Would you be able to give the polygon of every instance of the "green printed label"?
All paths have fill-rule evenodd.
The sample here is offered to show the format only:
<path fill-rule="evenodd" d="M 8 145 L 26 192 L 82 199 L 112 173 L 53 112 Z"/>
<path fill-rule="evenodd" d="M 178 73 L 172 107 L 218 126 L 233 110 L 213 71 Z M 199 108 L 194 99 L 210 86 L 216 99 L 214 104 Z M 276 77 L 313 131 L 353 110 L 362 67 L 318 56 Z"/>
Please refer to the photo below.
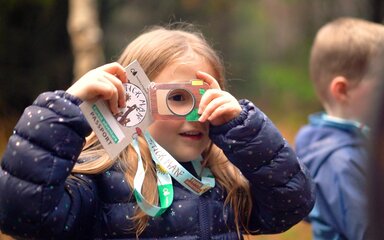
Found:
<path fill-rule="evenodd" d="M 119 141 L 119 139 L 114 132 L 102 114 L 99 109 L 95 104 L 94 106 L 93 104 L 92 109 L 95 113 L 99 121 L 102 125 L 105 130 L 109 135 L 112 139 L 114 143 L 118 143 Z"/>
<path fill-rule="evenodd" d="M 198 120 L 200 116 L 198 113 L 198 108 L 194 108 L 187 116 L 186 114 L 186 120 L 189 121 L 198 121 Z"/>
<path fill-rule="evenodd" d="M 161 206 L 169 207 L 171 204 L 173 200 L 173 185 L 171 184 L 167 184 L 163 185 L 158 185 L 159 196 L 160 200 Z"/>

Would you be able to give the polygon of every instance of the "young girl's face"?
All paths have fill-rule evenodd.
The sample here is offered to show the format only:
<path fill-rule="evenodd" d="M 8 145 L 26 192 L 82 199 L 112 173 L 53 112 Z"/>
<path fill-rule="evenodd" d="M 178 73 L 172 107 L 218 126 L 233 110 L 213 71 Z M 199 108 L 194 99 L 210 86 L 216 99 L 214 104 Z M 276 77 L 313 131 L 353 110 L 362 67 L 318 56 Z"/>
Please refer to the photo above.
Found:
<path fill-rule="evenodd" d="M 208 123 L 192 122 L 181 120 L 156 120 L 148 129 L 153 138 L 177 160 L 180 162 L 187 162 L 196 159 L 207 147 L 209 143 L 209 139 L 208 135 L 209 125 Z M 196 79 L 196 71 L 202 71 L 208 73 L 215 77 L 215 73 L 212 68 L 207 62 L 197 58 L 196 60 L 185 63 L 176 62 L 166 67 L 153 81 L 157 83 L 167 83 L 188 82 L 193 79 Z"/>

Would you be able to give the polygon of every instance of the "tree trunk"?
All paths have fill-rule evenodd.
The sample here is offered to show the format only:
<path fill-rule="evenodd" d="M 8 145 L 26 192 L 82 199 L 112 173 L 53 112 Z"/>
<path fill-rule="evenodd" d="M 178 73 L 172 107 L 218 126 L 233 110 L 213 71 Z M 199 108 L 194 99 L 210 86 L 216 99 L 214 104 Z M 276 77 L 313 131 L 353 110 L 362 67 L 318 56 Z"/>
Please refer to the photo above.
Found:
<path fill-rule="evenodd" d="M 69 13 L 67 25 L 68 30 L 71 40 L 74 59 L 74 77 L 73 82 L 77 80 L 88 71 L 101 65 L 104 63 L 104 56 L 102 46 L 102 31 L 99 25 L 97 0 L 69 0 Z"/>

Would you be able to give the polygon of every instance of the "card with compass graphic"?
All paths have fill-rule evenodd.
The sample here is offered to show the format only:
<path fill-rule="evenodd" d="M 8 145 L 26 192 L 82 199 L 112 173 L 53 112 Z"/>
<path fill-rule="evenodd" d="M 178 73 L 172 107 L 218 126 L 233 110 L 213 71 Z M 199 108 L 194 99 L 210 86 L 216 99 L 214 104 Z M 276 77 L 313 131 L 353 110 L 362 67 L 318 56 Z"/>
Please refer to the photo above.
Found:
<path fill-rule="evenodd" d="M 86 101 L 81 104 L 80 107 L 84 115 L 104 148 L 112 159 L 118 156 L 119 153 L 128 146 L 136 135 L 138 129 L 145 130 L 152 122 L 150 111 L 149 97 L 148 88 L 150 81 L 138 62 L 135 60 L 125 68 L 128 80 L 128 83 L 124 84 L 124 87 L 126 91 L 126 107 L 120 108 L 120 112 L 114 115 L 111 112 L 105 100 L 100 99 L 95 102 L 90 102 Z"/>

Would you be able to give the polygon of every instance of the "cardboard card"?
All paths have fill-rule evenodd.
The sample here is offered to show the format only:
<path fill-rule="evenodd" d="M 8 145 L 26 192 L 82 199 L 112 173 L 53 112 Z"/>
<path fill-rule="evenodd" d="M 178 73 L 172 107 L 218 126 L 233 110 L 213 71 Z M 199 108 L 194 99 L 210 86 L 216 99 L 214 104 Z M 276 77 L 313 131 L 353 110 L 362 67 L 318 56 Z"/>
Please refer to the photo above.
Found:
<path fill-rule="evenodd" d="M 152 118 L 150 112 L 150 108 L 148 88 L 150 81 L 138 62 L 135 60 L 125 68 L 128 80 L 129 83 L 123 85 L 126 91 L 126 108 L 121 108 L 118 114 L 113 115 L 108 106 L 107 102 L 101 99 L 94 102 L 83 102 L 80 107 L 84 115 L 104 148 L 112 159 L 116 158 L 131 142 L 136 135 L 137 129 L 144 130 L 152 123 Z"/>

